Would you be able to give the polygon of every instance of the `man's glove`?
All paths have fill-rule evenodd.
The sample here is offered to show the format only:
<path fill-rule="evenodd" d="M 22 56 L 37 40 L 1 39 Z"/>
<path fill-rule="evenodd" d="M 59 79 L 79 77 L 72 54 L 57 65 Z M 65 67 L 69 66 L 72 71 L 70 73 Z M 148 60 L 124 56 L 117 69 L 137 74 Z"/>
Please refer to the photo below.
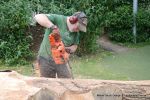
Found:
<path fill-rule="evenodd" d="M 59 29 L 56 25 L 52 25 L 49 29 L 53 30 L 52 31 L 52 33 L 56 33 L 59 34 Z"/>
<path fill-rule="evenodd" d="M 51 35 L 52 34 L 53 34 L 53 38 L 54 37 L 56 41 L 61 41 L 60 38 L 61 40 L 59 29 L 56 25 L 52 25 L 49 29 L 53 30 L 52 31 Z"/>

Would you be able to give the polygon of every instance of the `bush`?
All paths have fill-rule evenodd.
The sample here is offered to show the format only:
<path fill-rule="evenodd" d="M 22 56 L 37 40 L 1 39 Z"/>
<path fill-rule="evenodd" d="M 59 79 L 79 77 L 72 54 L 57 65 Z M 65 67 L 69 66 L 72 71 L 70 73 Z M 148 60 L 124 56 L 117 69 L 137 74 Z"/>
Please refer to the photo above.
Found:
<path fill-rule="evenodd" d="M 5 2 L 3 1 L 0 5 L 1 13 L 0 22 L 0 38 L 1 36 L 0 43 L 0 58 L 2 58 L 5 62 L 5 63 L 9 64 L 20 63 L 24 63 L 25 61 L 26 60 L 18 61 L 19 60 L 24 59 L 31 55 L 31 51 L 29 50 L 29 46 L 30 34 L 29 36 L 26 32 L 25 34 L 25 29 L 28 27 L 29 19 L 31 15 L 31 10 L 28 2 L 24 0 L 12 0 Z"/>
<path fill-rule="evenodd" d="M 133 28 L 133 17 L 132 13 L 133 13 L 131 4 L 129 5 L 126 4 L 115 8 L 115 10 L 113 11 L 108 12 L 106 18 L 107 24 L 103 25 L 106 26 L 107 26 L 109 30 L 108 31 L 110 38 L 115 41 L 120 42 L 133 42 L 133 34 L 132 30 Z M 149 41 L 150 39 L 150 28 L 149 30 L 150 24 L 150 12 L 149 8 L 145 3 L 141 3 L 138 11 L 136 20 L 137 26 L 137 34 L 136 38 L 137 42 L 142 42 Z"/>
<path fill-rule="evenodd" d="M 133 37 L 132 34 L 132 27 L 133 23 L 132 18 L 133 18 L 132 11 L 132 7 L 128 5 L 124 5 L 124 6 L 117 7 L 115 10 L 107 13 L 106 20 L 108 20 L 107 23 L 108 30 L 107 30 L 111 39 L 115 41 L 122 42 L 132 42 Z"/>
<path fill-rule="evenodd" d="M 127 5 L 119 7 L 118 7 L 114 10 L 116 11 L 110 12 L 109 11 L 107 17 L 108 19 L 106 20 L 109 20 L 109 24 L 108 22 L 109 26 L 108 27 L 119 29 L 126 28 L 131 28 L 133 23 L 132 18 L 133 18 L 132 13 L 132 7 L 130 6 L 125 6 Z"/>
<path fill-rule="evenodd" d="M 139 9 L 137 16 L 137 40 L 138 42 L 142 42 L 149 41 L 150 39 L 150 9 L 145 10 L 147 9 Z"/>
<path fill-rule="evenodd" d="M 1 0 L 0 3 L 0 10 L 1 8 L 0 16 L 1 14 L 0 21 L 1 21 L 0 26 L 0 58 L 2 58 L 6 63 L 10 64 L 17 63 L 21 63 L 27 58 L 31 56 L 32 54 L 29 48 L 31 38 L 30 33 L 27 32 L 29 26 L 31 15 L 32 17 L 31 12 L 42 13 L 53 13 L 67 15 L 71 15 L 76 11 L 83 11 L 87 14 L 88 20 L 87 33 L 81 33 L 80 43 L 78 51 L 78 53 L 82 54 L 94 52 L 97 50 L 97 46 L 96 41 L 98 36 L 101 35 L 103 27 L 108 32 L 111 39 L 120 42 L 133 42 L 132 29 L 133 24 L 132 5 L 133 2 L 130 0 Z M 149 41 L 150 39 L 150 28 L 149 30 L 150 24 L 150 17 L 149 0 L 145 0 L 143 1 L 139 1 L 140 10 L 138 11 L 137 18 L 137 40 L 138 42 L 145 41 Z"/>
<path fill-rule="evenodd" d="M 122 43 L 125 42 L 132 42 L 133 40 L 132 30 L 131 29 L 129 30 L 130 29 L 126 30 L 121 29 L 123 30 L 113 30 L 113 31 L 109 33 L 109 36 L 112 40 L 122 42 Z"/>

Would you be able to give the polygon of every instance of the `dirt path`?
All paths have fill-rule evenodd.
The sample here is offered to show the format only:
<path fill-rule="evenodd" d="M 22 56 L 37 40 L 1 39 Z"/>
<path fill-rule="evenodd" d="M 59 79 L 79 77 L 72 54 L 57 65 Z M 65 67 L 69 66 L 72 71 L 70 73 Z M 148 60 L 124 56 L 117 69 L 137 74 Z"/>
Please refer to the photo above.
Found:
<path fill-rule="evenodd" d="M 131 48 L 124 47 L 116 44 L 113 44 L 109 39 L 107 35 L 103 35 L 102 37 L 101 35 L 101 39 L 100 37 L 98 41 L 97 40 L 98 43 L 103 49 L 114 52 L 119 53 L 125 52 L 131 50 Z"/>

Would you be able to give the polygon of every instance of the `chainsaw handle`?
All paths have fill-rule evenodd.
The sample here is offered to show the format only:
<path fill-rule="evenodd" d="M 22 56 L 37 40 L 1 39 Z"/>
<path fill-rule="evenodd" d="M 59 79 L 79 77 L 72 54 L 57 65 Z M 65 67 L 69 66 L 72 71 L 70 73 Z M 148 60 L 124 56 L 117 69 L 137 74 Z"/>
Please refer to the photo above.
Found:
<path fill-rule="evenodd" d="M 59 29 L 56 25 L 52 25 L 49 29 L 53 30 L 52 31 L 52 33 L 60 34 L 58 33 L 60 33 Z"/>

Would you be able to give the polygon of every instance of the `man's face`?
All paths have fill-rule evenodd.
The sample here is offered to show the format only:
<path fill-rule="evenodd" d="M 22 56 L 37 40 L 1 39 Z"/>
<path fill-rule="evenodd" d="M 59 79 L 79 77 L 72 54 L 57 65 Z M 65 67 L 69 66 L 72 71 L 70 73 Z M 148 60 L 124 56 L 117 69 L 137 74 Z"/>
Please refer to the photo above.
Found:
<path fill-rule="evenodd" d="M 69 31 L 72 32 L 79 32 L 79 23 L 78 22 L 74 24 L 70 24 L 69 27 Z"/>
<path fill-rule="evenodd" d="M 78 22 L 74 24 L 72 29 L 74 33 L 75 32 L 79 32 L 79 23 Z"/>

